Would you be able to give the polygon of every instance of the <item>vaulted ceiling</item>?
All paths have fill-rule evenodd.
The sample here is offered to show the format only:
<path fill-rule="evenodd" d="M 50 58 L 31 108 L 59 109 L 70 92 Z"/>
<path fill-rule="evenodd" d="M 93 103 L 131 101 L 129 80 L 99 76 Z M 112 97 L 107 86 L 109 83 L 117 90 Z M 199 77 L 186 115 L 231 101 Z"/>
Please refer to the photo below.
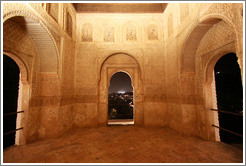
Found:
<path fill-rule="evenodd" d="M 57 54 L 54 43 L 53 42 L 50 36 L 45 29 L 41 26 L 39 22 L 27 17 L 18 16 L 10 19 L 7 21 L 11 21 L 22 28 L 25 33 L 30 37 L 35 44 L 38 53 L 40 58 L 40 72 L 57 72 L 57 64 L 58 66 Z"/>
<path fill-rule="evenodd" d="M 73 5 L 78 13 L 163 13 L 167 5 L 167 3 L 73 3 Z"/>

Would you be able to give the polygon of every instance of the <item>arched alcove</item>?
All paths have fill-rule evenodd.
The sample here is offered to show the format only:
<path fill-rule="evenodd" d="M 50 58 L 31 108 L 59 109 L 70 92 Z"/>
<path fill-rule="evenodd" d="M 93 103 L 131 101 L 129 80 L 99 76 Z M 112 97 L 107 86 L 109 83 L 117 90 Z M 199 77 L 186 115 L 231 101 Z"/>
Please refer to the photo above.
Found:
<path fill-rule="evenodd" d="M 30 14 L 23 12 L 21 13 L 12 11 L 9 15 L 7 15 L 3 24 L 3 52 L 12 58 L 18 65 L 21 71 L 21 79 L 20 86 L 22 90 L 19 94 L 20 102 L 18 102 L 18 111 L 25 111 L 21 114 L 18 114 L 17 119 L 17 126 L 23 127 L 23 130 L 18 131 L 16 135 L 16 144 L 25 144 L 34 140 L 38 138 L 38 130 L 39 120 L 38 116 L 39 112 L 37 111 L 33 111 L 33 107 L 38 107 L 38 104 L 34 105 L 35 97 L 40 94 L 43 87 L 40 83 L 40 75 L 44 76 L 51 75 L 59 76 L 60 72 L 58 50 L 54 39 L 47 27 L 43 23 L 40 19 Z"/>
<path fill-rule="evenodd" d="M 200 43 L 207 32 L 217 24 L 221 22 L 223 22 L 228 26 L 232 33 L 235 40 L 235 45 L 237 42 L 236 34 L 235 32 L 235 28 L 231 21 L 226 17 L 220 14 L 209 14 L 211 15 L 206 15 L 196 21 L 195 22 L 191 27 L 182 45 L 182 48 L 180 56 L 180 69 L 181 74 L 190 73 L 195 73 L 196 71 L 196 64 L 198 47 L 200 46 Z"/>
<path fill-rule="evenodd" d="M 99 125 L 107 125 L 108 119 L 108 88 L 110 85 L 110 80 L 113 75 L 118 72 L 123 71 L 128 74 L 131 78 L 132 82 L 132 86 L 134 87 L 134 124 L 139 125 L 143 124 L 142 97 L 142 84 L 140 74 L 140 68 L 138 63 L 136 59 L 131 56 L 127 54 L 121 53 L 117 54 L 114 54 L 110 56 L 107 57 L 100 68 L 99 94 L 98 115 L 98 121 Z"/>
<path fill-rule="evenodd" d="M 211 124 L 218 125 L 218 116 L 216 112 L 210 111 L 211 107 L 212 109 L 216 103 L 214 103 L 214 96 L 211 95 L 215 90 L 213 79 L 208 79 L 207 75 L 204 77 L 203 73 L 209 70 L 210 74 L 209 78 L 213 78 L 213 70 L 212 63 L 215 65 L 215 58 L 217 61 L 219 56 L 223 56 L 226 51 L 231 50 L 235 51 L 236 45 L 236 38 L 234 26 L 228 18 L 222 15 L 218 14 L 211 14 L 203 16 L 195 22 L 191 27 L 186 36 L 182 44 L 182 48 L 180 54 L 180 70 L 181 92 L 182 95 L 195 95 L 202 100 L 196 100 L 192 103 L 194 107 L 194 111 L 197 111 L 197 118 L 198 126 L 195 130 L 199 130 L 199 135 L 204 138 L 210 140 L 215 140 L 219 141 L 219 135 L 216 131 Z M 186 77 L 190 77 L 190 80 L 185 79 Z M 188 91 L 187 91 L 190 87 L 194 87 Z M 210 63 L 210 65 L 206 65 Z"/>
<path fill-rule="evenodd" d="M 203 87 L 205 103 L 206 112 L 208 116 L 208 120 L 207 124 L 209 128 L 209 136 L 211 140 L 221 141 L 220 136 L 219 129 L 212 127 L 212 125 L 219 126 L 220 126 L 219 117 L 219 115 L 217 111 L 212 111 L 210 110 L 211 108 L 216 110 L 221 108 L 218 107 L 217 97 L 218 97 L 216 93 L 217 93 L 216 81 L 215 78 L 218 73 L 216 74 L 215 67 L 218 62 L 226 56 L 224 55 L 229 55 L 233 54 L 234 58 L 234 69 L 236 65 L 239 71 L 240 69 L 240 68 L 237 62 L 237 57 L 235 53 L 231 53 L 235 51 L 235 49 L 230 48 L 232 49 L 224 49 L 224 50 L 211 55 L 211 59 L 208 62 L 205 69 L 204 82 Z M 228 70 L 232 69 L 230 65 L 227 66 Z M 242 81 L 239 83 L 241 87 L 242 85 Z M 241 74 L 241 72 L 240 71 L 237 73 Z M 231 61 L 233 62 L 233 57 Z"/>

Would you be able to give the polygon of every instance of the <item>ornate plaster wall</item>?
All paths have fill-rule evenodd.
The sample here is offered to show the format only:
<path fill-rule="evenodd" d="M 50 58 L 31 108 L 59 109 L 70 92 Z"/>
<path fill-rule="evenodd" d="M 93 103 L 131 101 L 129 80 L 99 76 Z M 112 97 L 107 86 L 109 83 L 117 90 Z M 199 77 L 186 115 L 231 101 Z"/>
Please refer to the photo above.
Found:
<path fill-rule="evenodd" d="M 100 81 L 105 79 L 100 71 L 103 64 L 102 62 L 110 56 L 117 53 L 130 55 L 135 59 L 137 64 L 139 64 L 139 73 L 141 70 L 141 75 L 138 76 L 139 82 L 145 82 L 141 90 L 135 89 L 140 103 L 136 102 L 136 113 L 139 109 L 140 114 L 136 116 L 136 124 L 140 125 L 155 126 L 166 126 L 168 119 L 165 113 L 167 104 L 163 102 L 162 95 L 165 87 L 165 81 L 162 81 L 165 76 L 164 68 L 163 45 L 163 14 L 77 14 L 77 23 L 75 73 L 75 95 L 79 98 L 84 98 L 89 95 L 91 96 L 90 101 L 86 100 L 88 104 L 84 100 L 83 105 L 88 105 L 90 103 L 87 110 L 82 104 L 76 104 L 76 110 L 83 110 L 87 116 L 91 116 L 95 118 L 101 113 L 100 108 L 103 107 L 107 110 L 107 100 L 103 106 L 101 102 Z M 121 66 L 116 67 L 120 70 L 124 70 L 127 66 L 127 63 L 122 62 Z M 88 126 L 89 120 L 91 125 L 95 125 L 94 121 L 91 121 L 89 117 L 83 120 Z M 122 60 L 120 55 L 117 60 L 115 57 L 116 64 Z M 103 121 L 99 120 L 98 124 L 105 123 L 107 115 Z M 99 107 L 97 107 L 98 102 L 97 98 L 99 98 Z M 107 95 L 107 91 L 104 87 L 106 91 L 103 95 Z M 162 105 L 162 108 L 157 105 Z"/>
<path fill-rule="evenodd" d="M 215 62 L 222 56 L 229 52 L 234 52 L 237 54 L 239 64 L 242 64 L 242 46 L 241 42 L 242 36 L 241 29 L 242 31 L 242 15 L 240 15 L 242 4 L 232 4 L 228 3 L 224 4 L 174 4 L 170 3 L 164 13 L 164 24 L 166 30 L 164 36 L 165 47 L 166 65 L 167 88 L 168 90 L 167 95 L 170 102 L 168 102 L 168 110 L 169 114 L 174 120 L 170 121 L 170 127 L 186 135 L 197 135 L 205 139 L 215 140 L 217 134 L 210 124 L 216 124 L 216 115 L 208 110 L 212 107 L 215 99 L 212 94 L 214 93 L 212 86 L 212 78 L 209 84 L 206 82 L 207 72 L 209 67 L 209 77 L 213 77 L 212 73 L 214 67 L 211 63 L 215 65 Z M 241 66 L 242 75 L 243 77 L 243 66 Z"/>
<path fill-rule="evenodd" d="M 24 116 L 23 143 L 35 141 L 40 138 L 45 138 L 56 137 L 69 130 L 72 124 L 71 116 L 70 118 L 73 103 L 71 97 L 73 94 L 73 76 L 69 73 L 73 73 L 74 59 L 74 53 L 75 49 L 74 45 L 75 21 L 75 11 L 71 4 L 59 4 L 58 7 L 56 21 L 50 14 L 49 16 L 48 4 L 44 4 L 36 3 L 32 4 L 22 3 L 4 3 L 3 8 L 4 42 L 4 48 L 3 52 L 8 55 L 8 54 L 13 55 L 22 60 L 26 66 L 18 66 L 21 68 L 27 68 L 28 74 L 28 80 L 27 84 L 30 88 L 30 92 L 23 89 L 25 100 L 23 102 L 27 103 L 23 115 Z M 73 35 L 69 36 L 67 33 L 67 23 L 64 17 L 68 12 L 71 14 L 74 25 L 70 25 L 73 29 Z M 45 68 L 49 66 L 51 63 L 51 69 Z M 55 56 L 55 60 L 51 58 Z"/>
<path fill-rule="evenodd" d="M 214 106 L 214 92 L 212 75 L 213 67 L 219 58 L 229 52 L 236 52 L 243 77 L 243 3 L 169 3 L 163 13 L 140 13 L 136 14 L 98 13 L 77 13 L 72 4 L 60 3 L 56 4 L 44 3 L 3 3 L 4 48 L 3 52 L 16 61 L 21 60 L 20 67 L 24 73 L 22 78 L 27 78 L 26 85 L 27 91 L 21 95 L 26 97 L 24 101 L 25 112 L 23 121 L 24 127 L 22 138 L 24 143 L 46 138 L 58 137 L 74 127 L 95 127 L 101 125 L 106 125 L 107 115 L 107 87 L 112 73 L 119 71 L 127 72 L 131 76 L 134 85 L 135 115 L 134 119 L 135 125 L 146 126 L 167 126 L 185 135 L 194 135 L 209 140 L 216 140 L 216 131 L 211 127 L 211 123 L 216 123 L 216 115 L 209 112 L 210 107 Z M 47 51 L 50 55 L 45 55 L 40 45 L 42 37 L 38 30 L 45 32 L 45 36 L 50 43 Z M 16 16 L 34 21 L 38 28 L 30 29 L 22 27 L 32 27 L 15 20 Z"/>

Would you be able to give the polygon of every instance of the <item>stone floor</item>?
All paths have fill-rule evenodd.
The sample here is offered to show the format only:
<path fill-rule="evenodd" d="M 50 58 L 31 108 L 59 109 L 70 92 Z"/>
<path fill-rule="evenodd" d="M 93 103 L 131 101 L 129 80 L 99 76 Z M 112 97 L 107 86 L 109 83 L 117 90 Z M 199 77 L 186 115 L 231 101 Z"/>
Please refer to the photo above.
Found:
<path fill-rule="evenodd" d="M 11 147 L 3 151 L 3 162 L 6 163 L 12 162 L 13 163 L 238 163 L 243 162 L 243 152 L 241 149 L 222 143 L 205 141 L 199 138 L 193 137 L 184 137 L 167 128 L 144 128 L 133 126 L 109 126 L 107 127 L 80 129 L 75 129 L 57 139 L 49 139 L 35 142 L 27 145 Z"/>
<path fill-rule="evenodd" d="M 108 120 L 108 125 L 134 125 L 134 120 L 132 119 L 110 119 L 112 120 Z"/>

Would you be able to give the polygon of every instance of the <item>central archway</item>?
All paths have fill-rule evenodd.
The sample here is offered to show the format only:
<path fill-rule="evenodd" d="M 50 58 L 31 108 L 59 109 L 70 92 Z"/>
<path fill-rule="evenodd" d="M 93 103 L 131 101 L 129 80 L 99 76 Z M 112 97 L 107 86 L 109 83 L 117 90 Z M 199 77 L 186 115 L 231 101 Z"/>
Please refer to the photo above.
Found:
<path fill-rule="evenodd" d="M 125 72 L 124 71 L 120 71 L 118 72 L 113 74 L 113 75 L 110 80 L 110 85 L 108 89 L 108 125 L 130 125 L 134 124 L 134 111 L 133 113 L 134 108 L 133 95 L 134 93 L 130 76 Z"/>
<path fill-rule="evenodd" d="M 113 75 L 118 72 L 122 72 L 122 71 L 126 73 L 130 76 L 134 90 L 133 96 L 134 100 L 134 124 L 137 125 L 142 125 L 143 123 L 143 115 L 142 94 L 143 90 L 142 89 L 142 85 L 140 67 L 138 62 L 133 56 L 123 53 L 117 53 L 119 54 L 114 54 L 107 57 L 103 62 L 100 69 L 99 91 L 98 113 L 98 124 L 101 125 L 106 126 L 108 123 L 108 89 L 110 85 L 110 80 Z"/>

